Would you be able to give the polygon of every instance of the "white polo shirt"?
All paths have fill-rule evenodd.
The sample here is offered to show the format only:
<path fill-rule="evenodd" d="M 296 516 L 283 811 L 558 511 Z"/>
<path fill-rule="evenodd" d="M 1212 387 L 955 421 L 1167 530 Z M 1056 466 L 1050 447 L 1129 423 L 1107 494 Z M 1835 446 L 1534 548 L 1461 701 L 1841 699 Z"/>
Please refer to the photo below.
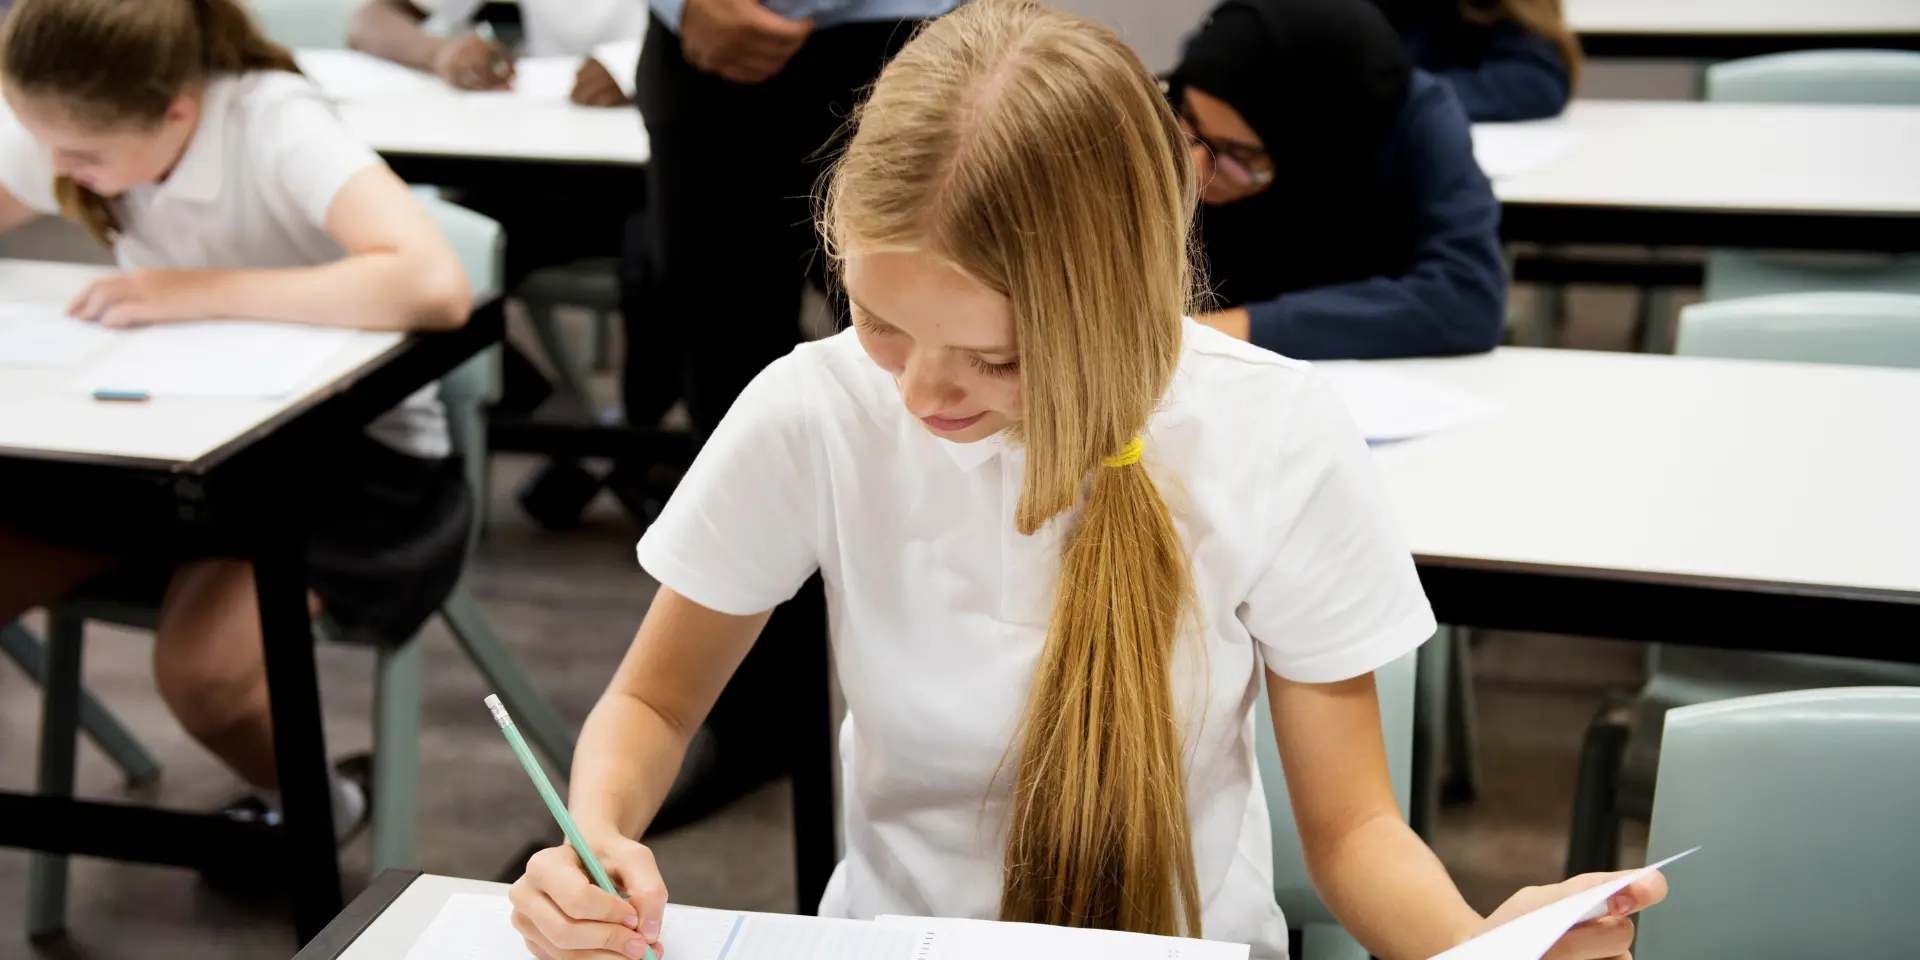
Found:
<path fill-rule="evenodd" d="M 904 408 L 894 383 L 848 332 L 798 349 L 766 369 L 737 400 L 637 549 L 641 563 L 657 580 L 705 607 L 740 616 L 766 610 L 789 598 L 817 567 L 825 578 L 835 659 L 848 710 L 841 732 L 846 851 L 820 906 L 821 914 L 865 918 L 886 914 L 992 918 L 998 910 L 1014 738 L 1051 614 L 1062 534 L 1076 518 L 1063 516 L 1028 538 L 1014 530 L 1025 453 L 999 437 L 961 445 L 933 437 Z M 1252 944 L 1256 958 L 1286 954 L 1286 927 L 1273 897 L 1269 819 L 1255 768 L 1253 723 L 1271 721 L 1257 697 L 1262 664 L 1293 680 L 1323 683 L 1365 674 L 1418 646 L 1436 625 L 1362 439 L 1329 385 L 1309 367 L 1189 322 L 1175 382 L 1145 431 L 1145 455 L 1188 551 L 1204 635 L 1183 637 L 1173 677 L 1187 751 L 1187 794 L 1205 937 Z"/>
<path fill-rule="evenodd" d="M 263 269 L 314 266 L 343 258 L 345 251 L 324 229 L 326 214 L 340 188 L 357 172 L 383 162 L 372 150 L 351 136 L 330 106 L 306 78 L 279 70 L 219 76 L 208 83 L 201 121 L 175 168 L 162 183 L 132 188 L 115 201 L 121 227 L 113 252 L 123 269 Z M 0 187 L 41 214 L 58 215 L 51 156 L 4 109 L 0 114 Z M 441 458 L 451 451 L 446 415 L 431 384 L 370 425 L 367 433 L 399 451 L 426 458 Z"/>

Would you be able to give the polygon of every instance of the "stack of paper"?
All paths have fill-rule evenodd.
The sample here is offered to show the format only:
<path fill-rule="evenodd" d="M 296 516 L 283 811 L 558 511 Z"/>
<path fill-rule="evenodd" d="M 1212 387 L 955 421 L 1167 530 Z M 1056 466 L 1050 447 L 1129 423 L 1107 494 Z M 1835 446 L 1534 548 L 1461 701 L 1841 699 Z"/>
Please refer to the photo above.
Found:
<path fill-rule="evenodd" d="M 1501 408 L 1493 402 L 1444 384 L 1397 372 L 1372 362 L 1338 361 L 1313 363 L 1314 368 L 1330 381 L 1369 444 L 1411 439 L 1484 420 L 1497 414 Z"/>
<path fill-rule="evenodd" d="M 1544 165 L 1572 146 L 1577 138 L 1574 132 L 1557 119 L 1522 123 L 1479 123 L 1472 126 L 1472 148 L 1478 164 L 1489 179 L 1498 180 L 1528 172 Z"/>
<path fill-rule="evenodd" d="M 0 303 L 0 367 L 63 367 L 78 362 L 111 338 L 111 334 L 95 324 L 69 317 L 62 305 L 49 303 Z"/>
<path fill-rule="evenodd" d="M 70 385 L 71 390 L 88 393 L 104 391 L 139 393 L 152 397 L 229 397 L 272 398 L 286 396 L 311 379 L 318 369 L 355 335 L 355 330 L 255 321 L 210 321 L 152 326 L 113 335 L 115 342 Z"/>

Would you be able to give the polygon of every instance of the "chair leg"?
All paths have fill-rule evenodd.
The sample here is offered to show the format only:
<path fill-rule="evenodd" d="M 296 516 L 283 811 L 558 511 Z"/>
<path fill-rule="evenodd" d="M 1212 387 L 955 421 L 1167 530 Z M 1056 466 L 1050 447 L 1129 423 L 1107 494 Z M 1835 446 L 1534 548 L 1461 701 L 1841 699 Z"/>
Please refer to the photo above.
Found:
<path fill-rule="evenodd" d="M 118 718 L 85 687 L 80 685 L 78 714 L 80 730 L 91 737 L 114 765 L 121 770 L 129 787 L 143 786 L 158 778 L 162 767 Z M 45 688 L 47 672 L 46 654 L 40 641 L 18 622 L 0 628 L 0 649 L 38 684 Z"/>
<path fill-rule="evenodd" d="M 570 772 L 576 735 L 545 696 L 532 684 L 522 667 L 493 631 L 464 583 L 456 585 L 441 608 L 441 614 L 469 658 L 478 668 L 512 715 L 516 725 L 536 749 L 544 753 L 564 777 Z"/>
<path fill-rule="evenodd" d="M 1637 311 L 1635 330 L 1637 351 L 1644 353 L 1671 353 L 1672 334 L 1668 320 L 1671 292 L 1663 288 L 1641 288 Z"/>
<path fill-rule="evenodd" d="M 590 411 L 592 406 L 581 368 L 572 357 L 572 351 L 568 348 L 555 311 L 550 304 L 528 303 L 534 329 L 544 353 L 554 368 L 564 392 L 577 402 L 583 411 Z"/>
<path fill-rule="evenodd" d="M 1449 631 L 1450 659 L 1447 680 L 1449 686 L 1446 713 L 1446 773 L 1440 789 L 1442 799 L 1448 802 L 1470 802 L 1475 798 L 1480 780 L 1476 705 L 1473 687 L 1471 643 L 1475 631 L 1457 628 Z"/>
<path fill-rule="evenodd" d="M 1537 284 L 1534 290 L 1533 314 L 1530 333 L 1533 347 L 1551 347 L 1557 345 L 1564 322 L 1566 298 L 1566 288 L 1559 284 Z"/>
<path fill-rule="evenodd" d="M 1596 714 L 1584 738 L 1580 757 L 1566 865 L 1566 876 L 1614 869 L 1617 859 L 1620 816 L 1617 806 L 1619 772 L 1628 741 L 1631 706 L 1626 698 L 1617 694 L 1609 697 Z"/>
<path fill-rule="evenodd" d="M 588 350 L 592 370 L 605 373 L 611 369 L 611 335 L 613 314 L 609 311 L 595 309 L 590 317 Z"/>
<path fill-rule="evenodd" d="M 373 761 L 372 858 L 371 877 L 387 869 L 414 869 L 417 856 L 417 822 L 422 684 L 422 646 L 417 637 L 400 646 L 381 650 L 377 664 Z"/>
<path fill-rule="evenodd" d="M 84 621 L 54 612 L 50 613 L 45 676 L 43 680 L 43 709 L 36 791 L 43 796 L 72 797 L 75 783 L 84 632 Z M 68 856 L 38 852 L 30 856 L 28 886 L 27 931 L 29 938 L 40 939 L 56 935 L 64 929 L 68 883 Z"/>

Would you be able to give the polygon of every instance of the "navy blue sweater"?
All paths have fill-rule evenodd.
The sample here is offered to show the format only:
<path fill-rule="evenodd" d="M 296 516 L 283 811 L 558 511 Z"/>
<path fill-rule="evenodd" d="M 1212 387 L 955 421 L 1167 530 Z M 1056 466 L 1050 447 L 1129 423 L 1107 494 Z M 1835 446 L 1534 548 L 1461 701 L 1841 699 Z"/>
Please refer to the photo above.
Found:
<path fill-rule="evenodd" d="M 1430 72 L 1451 86 L 1472 122 L 1500 122 L 1555 117 L 1564 109 L 1571 95 L 1569 69 L 1555 43 L 1509 19 L 1485 26 L 1469 23 L 1456 14 L 1401 28 L 1404 45 L 1415 65 Z"/>
<path fill-rule="evenodd" d="M 1416 69 L 1406 102 L 1379 155 L 1378 186 L 1392 210 L 1405 212 L 1378 226 L 1382 234 L 1405 236 L 1410 251 L 1400 269 L 1388 275 L 1281 294 L 1277 299 L 1244 304 L 1251 317 L 1251 341 L 1261 346 L 1301 360 L 1463 354 L 1490 350 L 1498 343 L 1504 326 L 1506 289 L 1505 267 L 1498 236 L 1499 204 L 1473 156 L 1469 124 L 1460 105 L 1446 85 Z"/>

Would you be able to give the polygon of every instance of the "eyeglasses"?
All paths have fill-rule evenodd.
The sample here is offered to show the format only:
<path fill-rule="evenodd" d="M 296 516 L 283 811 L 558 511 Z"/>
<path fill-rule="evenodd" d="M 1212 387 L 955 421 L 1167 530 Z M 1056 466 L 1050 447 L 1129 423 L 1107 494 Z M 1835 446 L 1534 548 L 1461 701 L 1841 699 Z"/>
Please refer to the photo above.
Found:
<path fill-rule="evenodd" d="M 1217 141 L 1201 136 L 1198 132 L 1200 125 L 1186 107 L 1183 87 L 1176 82 L 1162 79 L 1161 87 L 1182 125 L 1190 145 L 1206 150 L 1219 174 L 1242 186 L 1263 187 L 1271 183 L 1276 175 L 1274 162 L 1266 150 L 1243 143 Z"/>

